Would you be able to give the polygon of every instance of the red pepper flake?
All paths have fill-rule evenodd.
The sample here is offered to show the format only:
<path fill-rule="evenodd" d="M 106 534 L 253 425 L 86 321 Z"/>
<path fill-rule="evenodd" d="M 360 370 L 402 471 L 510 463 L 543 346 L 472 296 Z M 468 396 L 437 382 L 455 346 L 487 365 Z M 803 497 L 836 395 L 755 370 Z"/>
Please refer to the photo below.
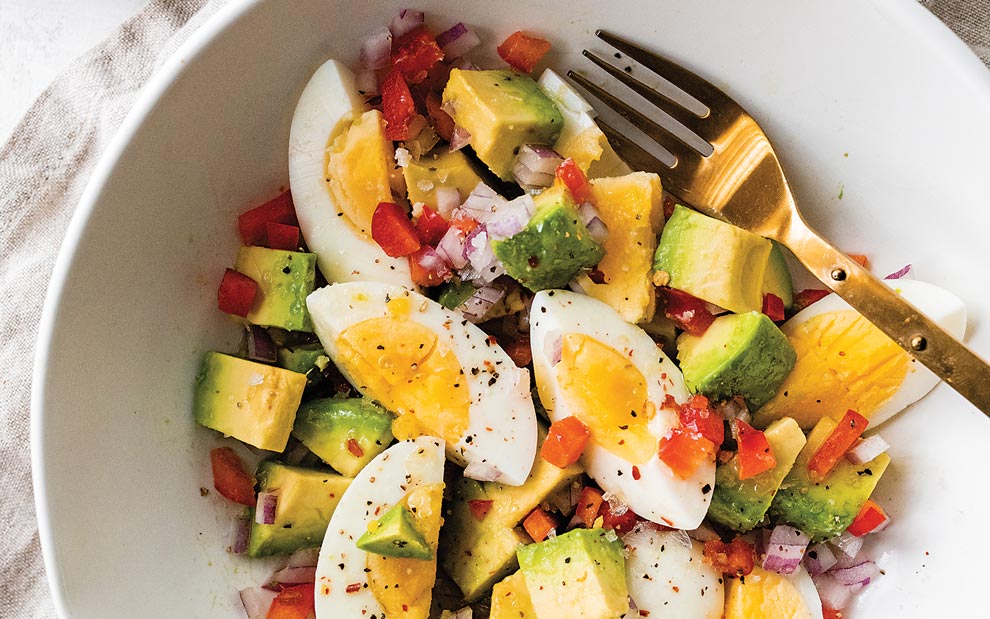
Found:
<path fill-rule="evenodd" d="M 350 583 L 345 589 L 346 593 L 355 593 L 361 590 L 362 586 L 360 583 Z"/>
<path fill-rule="evenodd" d="M 638 612 L 641 617 L 648 617 L 651 613 L 647 610 L 641 609 Z"/>
<path fill-rule="evenodd" d="M 356 440 L 352 438 L 347 440 L 347 448 L 350 453 L 356 457 L 360 458 L 364 456 L 364 451 Z"/>
<path fill-rule="evenodd" d="M 640 469 L 639 471 L 638 467 L 634 465 L 632 468 L 632 476 L 634 480 L 640 480 L 641 476 Z"/>
<path fill-rule="evenodd" d="M 492 507 L 493 501 L 484 499 L 472 499 L 467 501 L 470 510 L 474 518 L 479 521 L 483 521 Z"/>

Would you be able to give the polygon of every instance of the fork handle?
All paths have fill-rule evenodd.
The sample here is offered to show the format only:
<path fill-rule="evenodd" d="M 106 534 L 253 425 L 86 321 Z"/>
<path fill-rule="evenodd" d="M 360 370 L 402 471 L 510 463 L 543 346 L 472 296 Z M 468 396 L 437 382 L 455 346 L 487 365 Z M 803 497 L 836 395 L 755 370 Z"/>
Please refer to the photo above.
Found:
<path fill-rule="evenodd" d="M 990 416 L 990 365 L 944 330 L 881 280 L 830 244 L 799 219 L 791 224 L 777 239 L 790 249 L 798 260 L 820 280 L 882 331 L 984 413 Z"/>

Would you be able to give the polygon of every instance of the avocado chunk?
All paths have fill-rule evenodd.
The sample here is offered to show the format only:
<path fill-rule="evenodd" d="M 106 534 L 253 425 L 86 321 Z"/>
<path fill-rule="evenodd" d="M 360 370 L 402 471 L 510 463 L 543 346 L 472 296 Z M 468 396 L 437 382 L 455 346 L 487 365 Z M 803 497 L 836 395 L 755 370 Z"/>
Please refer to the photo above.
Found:
<path fill-rule="evenodd" d="M 258 285 L 258 291 L 253 305 L 245 319 L 252 324 L 269 327 L 277 327 L 292 331 L 312 332 L 313 328 L 305 300 L 315 287 L 315 275 L 316 255 L 312 253 L 279 250 L 256 246 L 241 246 L 235 264 L 235 269 L 253 279 Z"/>
<path fill-rule="evenodd" d="M 472 167 L 469 158 L 461 151 L 450 151 L 444 147 L 410 162 L 402 170 L 406 185 L 409 203 L 424 203 L 436 209 L 436 189 L 440 187 L 448 187 L 457 189 L 462 201 L 467 198 L 482 179 Z"/>
<path fill-rule="evenodd" d="M 478 289 L 469 281 L 453 280 L 442 287 L 438 300 L 439 304 L 448 309 L 453 310 L 469 299 Z"/>
<path fill-rule="evenodd" d="M 808 436 L 807 441 L 771 503 L 769 514 L 772 519 L 790 524 L 806 533 L 816 541 L 828 539 L 840 534 L 849 526 L 869 498 L 890 462 L 890 456 L 884 452 L 865 464 L 855 465 L 844 458 L 840 459 L 831 473 L 821 482 L 813 482 L 809 477 L 808 462 L 839 423 L 835 420 L 826 416 L 818 422 Z"/>
<path fill-rule="evenodd" d="M 307 448 L 336 470 L 346 476 L 353 477 L 369 462 L 388 447 L 392 440 L 391 425 L 394 416 L 373 402 L 362 398 L 324 398 L 306 402 L 299 407 L 294 428 L 292 432 Z"/>
<path fill-rule="evenodd" d="M 217 352 L 211 351 L 204 354 L 199 371 L 195 379 L 193 404 L 194 418 L 200 424 L 259 448 L 279 452 L 285 449 L 306 384 L 306 375 Z"/>
<path fill-rule="evenodd" d="M 771 319 L 757 310 L 740 314 L 728 314 L 717 317 L 701 337 L 684 333 L 677 339 L 677 355 L 686 384 L 691 391 L 715 399 L 729 398 L 742 395 L 753 410 L 771 399 L 796 362 L 796 353 L 787 339 Z"/>
<path fill-rule="evenodd" d="M 561 186 L 556 185 L 535 196 L 536 212 L 522 231 L 506 239 L 492 241 L 491 246 L 496 256 L 503 264 L 507 273 L 525 287 L 534 292 L 546 289 L 564 287 L 582 271 L 598 264 L 606 254 L 604 248 L 592 238 L 586 226 L 582 223 L 570 194 Z"/>
<path fill-rule="evenodd" d="M 356 542 L 357 548 L 380 555 L 401 558 L 423 560 L 427 561 L 433 558 L 433 551 L 422 534 L 414 527 L 412 514 L 405 505 L 398 503 L 389 508 L 381 518 L 371 523 L 368 530 Z"/>
<path fill-rule="evenodd" d="M 786 261 L 783 247 L 778 243 L 771 240 L 771 251 L 768 258 L 768 262 L 764 280 L 763 294 L 773 294 L 782 300 L 784 307 L 789 310 L 793 307 L 793 284 L 790 271 Z"/>
<path fill-rule="evenodd" d="M 762 310 L 764 281 L 772 245 L 770 241 L 733 225 L 719 221 L 680 205 L 676 205 L 672 215 L 664 227 L 654 256 L 653 269 L 668 273 L 670 277 L 669 286 L 680 290 L 733 312 L 739 313 Z"/>
<path fill-rule="evenodd" d="M 555 143 L 563 126 L 563 117 L 553 102 L 531 77 L 506 70 L 488 70 L 484 71 L 453 69 L 442 96 L 443 103 L 451 109 L 450 113 L 456 125 L 470 133 L 470 145 L 480 160 L 488 166 L 492 172 L 502 180 L 511 181 L 514 159 L 522 145 L 527 143 L 551 145 Z"/>
<path fill-rule="evenodd" d="M 248 554 L 253 557 L 292 553 L 301 548 L 319 546 L 322 542 L 331 517 L 340 499 L 352 480 L 330 472 L 287 465 L 273 461 L 267 461 L 260 464 L 256 473 L 257 485 L 260 492 L 274 493 L 277 497 L 274 524 L 261 524 L 253 519 L 248 545 Z"/>
<path fill-rule="evenodd" d="M 494 584 L 517 568 L 516 549 L 531 540 L 527 534 L 517 526 L 533 509 L 579 478 L 584 469 L 577 463 L 561 469 L 537 457 L 529 476 L 522 485 L 513 487 L 495 482 L 480 482 L 465 478 L 459 478 L 451 484 L 451 495 L 445 516 L 445 534 L 441 542 L 440 560 L 444 568 L 461 590 L 467 602 L 476 600 L 488 592 Z M 475 516 L 471 508 L 471 501 L 490 501 L 488 512 L 480 519 Z M 545 439 L 546 431 L 541 425 L 539 432 L 540 443 Z"/>
<path fill-rule="evenodd" d="M 280 347 L 277 353 L 278 365 L 283 368 L 306 375 L 307 389 L 319 386 L 325 379 L 322 371 L 330 363 L 330 359 L 321 344 L 317 343 Z"/>
<path fill-rule="evenodd" d="M 537 619 L 613 619 L 626 613 L 629 609 L 623 544 L 614 532 L 600 528 L 590 529 L 575 529 L 547 540 L 520 548 L 517 552 L 520 569 L 524 576 Z"/>
<path fill-rule="evenodd" d="M 537 619 L 528 590 L 526 586 L 525 577 L 521 571 L 517 571 L 495 585 L 492 592 L 489 619 Z"/>
<path fill-rule="evenodd" d="M 806 443 L 806 438 L 797 422 L 790 418 L 784 418 L 774 422 L 764 432 L 775 457 L 776 465 L 771 469 L 745 480 L 739 480 L 738 459 L 737 455 L 716 469 L 715 485 L 708 514 L 710 519 L 738 532 L 746 532 L 756 527 L 763 519 L 784 478 L 790 471 L 799 453 Z"/>

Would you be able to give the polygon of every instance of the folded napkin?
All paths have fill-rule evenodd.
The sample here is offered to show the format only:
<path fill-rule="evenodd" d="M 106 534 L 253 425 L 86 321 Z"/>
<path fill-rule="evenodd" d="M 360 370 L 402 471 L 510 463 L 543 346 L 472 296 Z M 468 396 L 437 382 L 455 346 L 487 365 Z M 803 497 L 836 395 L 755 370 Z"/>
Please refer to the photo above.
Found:
<path fill-rule="evenodd" d="M 32 361 L 43 299 L 56 254 L 69 219 L 96 162 L 134 101 L 135 96 L 160 63 L 226 0 L 155 0 L 121 26 L 110 38 L 76 62 L 42 94 L 0 151 L 0 291 L 0 335 L 3 339 L 0 356 L 0 518 L 5 525 L 0 540 L 0 573 L 5 575 L 0 608 L 1 618 L 55 618 L 55 611 L 49 595 L 40 553 L 31 484 L 28 422 Z M 944 21 L 990 65 L 990 0 L 921 0 Z"/>

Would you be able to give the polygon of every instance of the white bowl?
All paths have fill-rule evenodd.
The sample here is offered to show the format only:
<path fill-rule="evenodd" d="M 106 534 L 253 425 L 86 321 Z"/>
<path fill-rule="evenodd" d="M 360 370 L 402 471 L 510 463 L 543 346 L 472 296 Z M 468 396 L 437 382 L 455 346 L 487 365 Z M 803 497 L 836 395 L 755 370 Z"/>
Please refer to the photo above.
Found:
<path fill-rule="evenodd" d="M 236 591 L 265 577 L 268 567 L 227 554 L 227 516 L 215 492 L 203 498 L 199 488 L 211 486 L 207 452 L 216 440 L 190 418 L 191 385 L 202 350 L 232 347 L 238 332 L 215 307 L 216 284 L 236 251 L 235 215 L 287 185 L 286 143 L 294 103 L 311 72 L 328 56 L 353 63 L 361 36 L 388 20 L 402 3 L 295 0 L 290 3 L 234 1 L 203 27 L 153 79 L 98 167 L 68 233 L 54 273 L 38 349 L 32 428 L 37 503 L 43 549 L 56 605 L 64 617 L 242 617 Z M 964 299 L 971 315 L 968 342 L 984 355 L 990 349 L 986 177 L 990 127 L 990 75 L 963 45 L 913 1 L 673 0 L 666 2 L 585 0 L 450 4 L 435 0 L 415 3 L 443 27 L 461 19 L 477 28 L 489 49 L 516 28 L 541 33 L 553 41 L 552 67 L 587 66 L 578 50 L 597 45 L 592 30 L 604 27 L 653 46 L 722 85 L 761 121 L 778 149 L 798 198 L 813 225 L 848 251 L 868 254 L 880 275 L 912 262 L 917 277 L 944 286 Z M 989 512 L 985 451 L 990 438 L 989 421 L 944 385 L 883 428 L 895 461 L 878 490 L 894 519 L 879 550 L 886 575 L 870 586 L 850 618 L 975 616 L 984 605 L 984 567 L 990 546 L 982 526 Z"/>

